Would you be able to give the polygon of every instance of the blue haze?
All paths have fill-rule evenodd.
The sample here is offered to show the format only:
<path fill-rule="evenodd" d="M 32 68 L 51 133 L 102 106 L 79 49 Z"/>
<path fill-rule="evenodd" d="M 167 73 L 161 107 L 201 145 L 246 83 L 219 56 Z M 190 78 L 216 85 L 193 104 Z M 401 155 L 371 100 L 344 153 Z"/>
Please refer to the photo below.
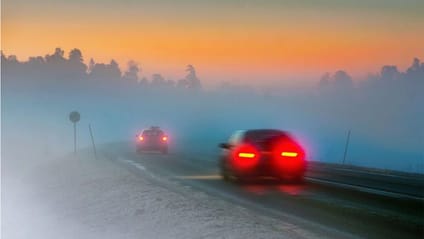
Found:
<path fill-rule="evenodd" d="M 79 148 L 90 146 L 88 124 L 92 124 L 96 141 L 102 143 L 134 140 L 137 133 L 144 128 L 157 124 L 169 132 L 174 150 L 189 146 L 194 150 L 205 155 L 214 155 L 217 151 L 217 144 L 225 140 L 234 130 L 253 128 L 277 128 L 289 131 L 305 145 L 309 160 L 313 160 L 338 163 L 342 163 L 347 131 L 351 129 L 351 138 L 346 163 L 356 165 L 413 172 L 424 173 L 424 64 L 415 58 L 410 67 L 403 72 L 398 70 L 396 66 L 383 66 L 378 74 L 372 75 L 365 81 L 355 83 L 345 70 L 323 75 L 316 88 L 308 91 L 298 91 L 291 89 L 260 90 L 228 84 L 214 89 L 204 89 L 194 66 L 189 65 L 182 69 L 182 78 L 177 81 L 164 79 L 159 73 L 147 78 L 139 78 L 142 69 L 134 62 L 130 62 L 125 70 L 114 61 L 106 64 L 92 61 L 87 66 L 83 62 L 82 53 L 74 48 L 67 57 L 62 49 L 57 48 L 54 53 L 20 62 L 16 57 L 2 55 L 2 143 L 3 153 L 20 145 L 32 145 L 40 154 L 59 155 L 72 151 L 72 126 L 67 117 L 70 111 L 78 110 L 82 117 L 78 124 Z"/>

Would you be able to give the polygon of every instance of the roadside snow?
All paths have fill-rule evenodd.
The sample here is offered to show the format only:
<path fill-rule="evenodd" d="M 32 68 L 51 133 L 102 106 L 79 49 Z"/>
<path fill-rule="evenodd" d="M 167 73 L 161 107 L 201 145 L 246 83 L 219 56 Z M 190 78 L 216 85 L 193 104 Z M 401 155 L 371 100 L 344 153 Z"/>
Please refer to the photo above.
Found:
<path fill-rule="evenodd" d="M 175 189 L 171 191 L 157 183 L 145 173 L 136 174 L 107 160 L 96 160 L 85 157 L 75 158 L 74 157 L 45 161 L 20 174 L 18 179 L 14 173 L 6 173 L 3 182 L 3 213 L 2 238 L 42 239 L 73 238 L 317 238 L 317 235 L 289 223 L 258 215 L 251 211 L 186 187 L 168 182 Z"/>

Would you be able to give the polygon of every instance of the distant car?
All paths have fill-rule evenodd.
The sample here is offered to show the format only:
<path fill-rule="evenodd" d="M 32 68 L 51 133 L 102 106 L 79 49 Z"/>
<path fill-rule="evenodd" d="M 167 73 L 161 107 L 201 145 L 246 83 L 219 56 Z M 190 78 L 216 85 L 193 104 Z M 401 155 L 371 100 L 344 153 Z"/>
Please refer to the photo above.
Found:
<path fill-rule="evenodd" d="M 237 131 L 229 138 L 228 142 L 219 145 L 222 150 L 219 163 L 221 174 L 224 180 L 233 179 L 240 180 L 264 178 L 271 178 L 293 182 L 299 182 L 303 181 L 304 175 L 306 168 L 305 153 L 302 147 L 286 132 L 280 130 L 270 129 L 257 129 L 253 130 Z"/>
<path fill-rule="evenodd" d="M 140 153 L 146 151 L 158 151 L 163 153 L 166 154 L 168 153 L 168 137 L 160 128 L 156 126 L 153 126 L 148 129 L 143 130 L 142 134 L 137 135 L 136 144 L 136 149 L 138 153 Z"/>

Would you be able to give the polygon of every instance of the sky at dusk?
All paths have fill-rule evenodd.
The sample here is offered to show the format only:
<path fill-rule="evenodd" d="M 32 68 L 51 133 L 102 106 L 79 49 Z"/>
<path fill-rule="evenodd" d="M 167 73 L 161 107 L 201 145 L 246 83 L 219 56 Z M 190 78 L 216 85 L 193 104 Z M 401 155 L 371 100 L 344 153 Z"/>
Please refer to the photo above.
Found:
<path fill-rule="evenodd" d="M 228 0 L 207 1 L 203 0 L 125 0 L 121 1 L 101 0 L 2 0 L 2 17 L 1 21 L 2 43 L 1 48 L 6 55 L 15 54 L 21 60 L 25 60 L 30 56 L 53 53 L 55 47 L 61 47 L 67 52 L 75 47 L 81 49 L 87 62 L 91 57 L 97 62 L 108 62 L 114 57 L 123 69 L 130 59 L 139 63 L 142 69 L 141 75 L 149 76 L 157 71 L 167 78 L 176 80 L 183 77 L 186 64 L 194 64 L 200 78 L 207 84 L 223 81 L 270 83 L 276 81 L 292 82 L 301 79 L 318 80 L 322 73 L 344 69 L 357 78 L 378 71 L 383 64 L 397 65 L 402 70 L 411 64 L 413 57 L 424 58 L 424 1 L 416 0 L 339 0 L 282 0 L 278 1 Z"/>

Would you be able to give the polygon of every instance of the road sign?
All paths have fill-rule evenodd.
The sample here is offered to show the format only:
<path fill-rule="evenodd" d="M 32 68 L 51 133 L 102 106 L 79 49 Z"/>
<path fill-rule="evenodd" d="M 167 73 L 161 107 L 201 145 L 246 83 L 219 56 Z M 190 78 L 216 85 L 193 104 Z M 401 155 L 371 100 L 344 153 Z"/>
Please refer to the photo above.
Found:
<path fill-rule="evenodd" d="M 80 120 L 80 116 L 79 112 L 75 111 L 74 111 L 69 114 L 69 118 L 72 123 L 76 123 Z"/>
<path fill-rule="evenodd" d="M 70 113 L 69 116 L 70 121 L 73 123 L 74 129 L 74 154 L 76 154 L 76 142 L 77 144 L 76 139 L 76 123 L 80 120 L 80 116 L 79 112 L 75 111 L 74 111 Z"/>

